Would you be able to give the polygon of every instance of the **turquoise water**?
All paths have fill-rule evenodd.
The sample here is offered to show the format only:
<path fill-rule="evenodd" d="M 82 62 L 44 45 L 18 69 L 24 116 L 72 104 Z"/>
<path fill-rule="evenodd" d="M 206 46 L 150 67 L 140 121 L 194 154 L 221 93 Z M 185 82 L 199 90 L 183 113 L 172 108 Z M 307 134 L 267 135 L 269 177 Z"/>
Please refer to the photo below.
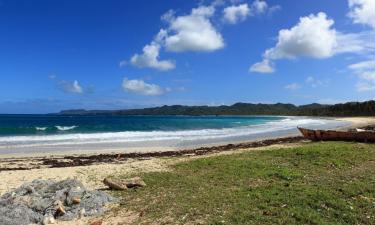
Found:
<path fill-rule="evenodd" d="M 262 138 L 270 138 L 293 134 L 298 134 L 297 126 L 312 128 L 330 128 L 345 125 L 345 123 L 329 119 L 301 117 L 253 116 L 67 116 L 45 115 L 0 115 L 0 154 L 49 153 L 78 152 L 91 151 L 98 152 L 104 150 L 110 151 L 114 150 L 124 152 L 166 150 L 196 147 L 204 145 L 213 145 L 237 142 L 251 141 Z"/>
<path fill-rule="evenodd" d="M 213 129 L 231 128 L 243 126 L 256 125 L 274 121 L 279 121 L 286 118 L 280 117 L 256 116 L 239 117 L 223 116 L 218 117 L 214 116 L 124 116 L 67 116 L 45 115 L 0 115 L 0 136 L 27 135 L 49 135 L 53 134 L 90 133 L 113 132 L 136 131 L 177 131 L 190 130 Z"/>

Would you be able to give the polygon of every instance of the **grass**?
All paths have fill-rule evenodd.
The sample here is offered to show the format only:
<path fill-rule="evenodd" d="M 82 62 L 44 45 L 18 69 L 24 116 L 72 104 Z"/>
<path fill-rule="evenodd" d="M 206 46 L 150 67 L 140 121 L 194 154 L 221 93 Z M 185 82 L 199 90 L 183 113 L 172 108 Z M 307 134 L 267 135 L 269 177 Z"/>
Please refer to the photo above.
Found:
<path fill-rule="evenodd" d="M 331 142 L 308 144 L 294 148 L 249 152 L 237 154 L 217 156 L 194 160 L 174 165 L 170 172 L 157 172 L 141 174 L 148 186 L 144 188 L 121 193 L 121 207 L 140 214 L 135 224 L 266 224 L 375 224 L 375 145 L 350 143 Z"/>

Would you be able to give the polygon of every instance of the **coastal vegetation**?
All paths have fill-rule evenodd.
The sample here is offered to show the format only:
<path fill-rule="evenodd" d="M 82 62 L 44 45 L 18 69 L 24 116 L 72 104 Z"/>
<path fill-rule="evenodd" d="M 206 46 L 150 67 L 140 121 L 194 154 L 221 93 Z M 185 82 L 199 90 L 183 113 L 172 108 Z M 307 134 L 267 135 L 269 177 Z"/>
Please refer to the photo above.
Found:
<path fill-rule="evenodd" d="M 328 143 L 308 143 L 302 144 L 297 147 L 244 152 L 228 155 L 220 155 L 190 160 L 174 165 L 166 172 L 137 173 L 147 182 L 147 187 L 123 192 L 112 192 L 120 198 L 120 206 L 114 211 L 123 210 L 137 213 L 135 224 L 309 224 L 375 224 L 375 160 L 375 147 L 370 144 L 332 142 Z"/>
<path fill-rule="evenodd" d="M 291 104 L 285 104 L 281 103 L 273 104 L 261 104 L 241 103 L 237 103 L 230 106 L 223 105 L 221 106 L 187 106 L 179 105 L 155 107 L 151 108 L 118 110 L 85 110 L 81 109 L 77 110 L 64 110 L 57 114 L 64 115 L 275 115 L 298 116 L 330 116 L 334 117 L 353 116 L 375 116 L 375 101 L 367 101 L 365 102 L 350 102 L 342 104 L 329 105 L 317 104 L 313 104 L 298 106 Z"/>

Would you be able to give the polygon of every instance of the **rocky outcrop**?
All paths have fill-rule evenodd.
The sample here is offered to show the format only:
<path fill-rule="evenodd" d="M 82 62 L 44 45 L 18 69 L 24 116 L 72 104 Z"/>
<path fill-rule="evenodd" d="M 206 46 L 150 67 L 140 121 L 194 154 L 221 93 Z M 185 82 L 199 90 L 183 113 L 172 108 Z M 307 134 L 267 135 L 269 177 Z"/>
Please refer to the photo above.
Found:
<path fill-rule="evenodd" d="M 104 205 L 115 200 L 105 193 L 100 191 L 93 191 L 86 189 L 82 183 L 77 180 L 71 179 L 56 182 L 51 180 L 35 180 L 30 183 L 25 184 L 11 192 L 7 193 L 0 197 L 0 225 L 17 225 L 40 224 L 50 224 L 54 223 L 56 219 L 61 220 L 71 220 L 79 218 L 83 216 L 90 216 L 97 215 L 104 212 Z"/>

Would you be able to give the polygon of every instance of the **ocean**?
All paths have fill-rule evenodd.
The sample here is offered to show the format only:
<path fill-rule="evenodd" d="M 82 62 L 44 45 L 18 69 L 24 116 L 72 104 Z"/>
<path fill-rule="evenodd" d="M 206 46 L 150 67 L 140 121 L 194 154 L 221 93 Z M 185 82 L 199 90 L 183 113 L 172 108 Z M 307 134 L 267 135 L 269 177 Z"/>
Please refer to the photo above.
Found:
<path fill-rule="evenodd" d="M 297 126 L 313 128 L 332 128 L 347 125 L 343 122 L 327 119 L 304 117 L 260 116 L 73 116 L 51 115 L 0 115 L 0 154 L 39 153 L 55 153 L 71 151 L 76 152 L 110 150 L 132 151 L 130 149 L 146 149 L 150 152 L 154 149 L 171 149 L 186 148 L 205 145 L 211 145 L 234 142 L 249 141 L 261 138 L 270 138 L 297 132 Z"/>

